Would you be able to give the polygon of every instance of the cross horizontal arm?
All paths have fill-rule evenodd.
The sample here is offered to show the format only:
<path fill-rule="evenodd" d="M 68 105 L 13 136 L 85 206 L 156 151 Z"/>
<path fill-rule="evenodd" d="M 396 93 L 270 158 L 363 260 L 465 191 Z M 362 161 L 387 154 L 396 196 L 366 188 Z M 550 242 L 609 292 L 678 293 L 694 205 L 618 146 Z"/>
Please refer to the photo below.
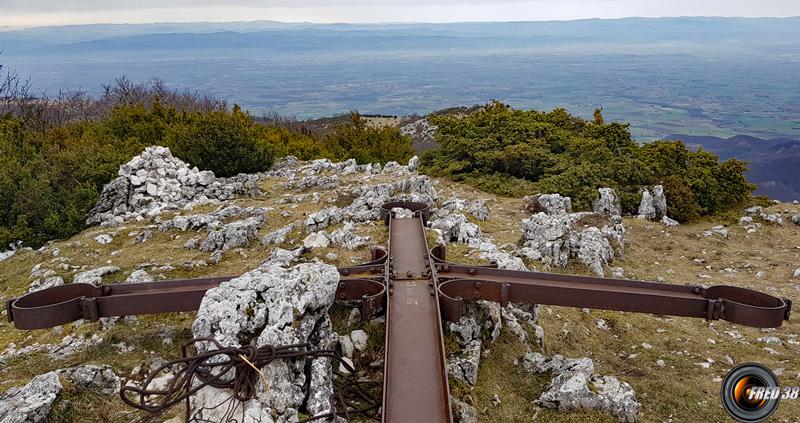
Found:
<path fill-rule="evenodd" d="M 19 329 L 31 330 L 54 327 L 81 319 L 96 321 L 102 317 L 137 315 L 197 310 L 207 290 L 216 287 L 221 283 L 233 279 L 234 275 L 222 277 L 140 283 L 103 285 L 98 286 L 84 283 L 75 283 L 50 288 L 25 295 L 19 298 L 9 300 L 7 304 L 8 319 Z M 370 318 L 383 309 L 385 287 L 383 283 L 371 279 L 351 278 L 341 278 L 336 294 L 336 299 L 342 301 L 356 301 L 361 303 L 363 316 Z"/>
<path fill-rule="evenodd" d="M 490 300 L 504 304 L 510 302 L 555 305 L 703 318 L 710 320 L 723 319 L 731 322 L 754 327 L 779 327 L 789 316 L 791 301 L 742 288 L 727 286 L 717 286 L 706 288 L 699 286 L 663 284 L 649 282 L 518 271 L 450 264 L 437 264 L 437 271 L 442 282 L 439 286 L 440 300 L 444 317 L 449 320 L 459 320 L 464 300 Z"/>

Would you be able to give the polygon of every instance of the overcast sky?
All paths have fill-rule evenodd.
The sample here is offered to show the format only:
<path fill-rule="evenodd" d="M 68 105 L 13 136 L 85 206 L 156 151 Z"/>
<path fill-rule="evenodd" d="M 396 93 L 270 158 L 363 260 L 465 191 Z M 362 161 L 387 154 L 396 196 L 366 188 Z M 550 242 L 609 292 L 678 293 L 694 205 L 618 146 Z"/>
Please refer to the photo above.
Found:
<path fill-rule="evenodd" d="M 93 23 L 120 23 L 260 20 L 327 22 L 440 22 L 473 21 L 550 20 L 594 18 L 685 16 L 772 16 L 777 17 L 800 16 L 800 0 L 505 0 L 501 1 L 483 0 L 456 1 L 448 0 L 227 0 L 222 8 L 219 1 L 199 0 L 0 0 L 0 26 L 36 26 Z"/>

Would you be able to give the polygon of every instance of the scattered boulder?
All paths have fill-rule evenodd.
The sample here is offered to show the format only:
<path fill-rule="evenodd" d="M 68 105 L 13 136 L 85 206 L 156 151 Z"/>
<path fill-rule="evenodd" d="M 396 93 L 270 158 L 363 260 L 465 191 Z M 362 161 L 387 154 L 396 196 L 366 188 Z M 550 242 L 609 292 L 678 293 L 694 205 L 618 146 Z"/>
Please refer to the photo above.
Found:
<path fill-rule="evenodd" d="M 728 229 L 723 226 L 719 225 L 720 226 L 715 226 L 708 230 L 703 232 L 702 235 L 706 237 L 714 236 L 715 235 L 724 238 L 729 238 L 730 234 Z"/>
<path fill-rule="evenodd" d="M 274 231 L 267 234 L 263 237 L 261 241 L 262 245 L 277 244 L 281 244 L 287 241 L 288 236 L 295 227 L 295 223 L 290 223 Z"/>
<path fill-rule="evenodd" d="M 454 196 L 442 203 L 442 205 L 436 209 L 435 209 L 433 214 L 436 219 L 444 218 L 453 213 L 468 213 L 470 214 L 479 220 L 484 221 L 489 220 L 490 212 L 485 199 L 465 200 Z"/>
<path fill-rule="evenodd" d="M 211 337 L 225 346 L 238 346 L 249 344 L 257 346 L 299 344 L 307 342 L 326 348 L 335 341 L 327 312 L 334 299 L 339 280 L 339 274 L 335 267 L 319 263 L 300 264 L 287 269 L 268 261 L 258 268 L 208 291 L 203 299 L 193 326 L 194 337 Z M 277 360 L 262 369 L 269 387 L 257 384 L 258 397 L 246 402 L 233 403 L 232 408 L 238 413 L 244 413 L 251 422 L 296 421 L 301 411 L 316 414 L 332 409 L 331 396 L 330 362 L 299 358 L 295 360 Z M 218 422 L 228 406 L 216 407 L 230 399 L 231 392 L 207 386 L 191 399 L 192 414 L 200 418 Z M 202 343 L 198 346 L 201 354 L 214 347 L 210 344 Z M 310 371 L 311 381 L 306 379 Z M 306 403 L 307 410 L 301 410 Z"/>
<path fill-rule="evenodd" d="M 430 221 L 428 227 L 441 231 L 442 237 L 445 242 L 456 242 L 467 243 L 471 245 L 476 245 L 480 243 L 483 237 L 481 230 L 476 224 L 469 222 L 463 214 L 451 213 L 442 218 Z"/>
<path fill-rule="evenodd" d="M 35 377 L 27 384 L 21 387 L 11 388 L 0 396 L 0 420 L 4 423 L 34 423 L 46 421 L 52 407 L 63 387 L 56 372 L 50 372 Z"/>
<path fill-rule="evenodd" d="M 658 220 L 667 215 L 667 206 L 666 199 L 662 185 L 657 185 L 652 187 L 652 191 L 645 189 L 642 193 L 642 198 L 639 206 L 638 215 L 639 219 Z"/>
<path fill-rule="evenodd" d="M 679 226 L 680 224 L 679 222 L 667 216 L 663 216 L 661 220 L 661 223 L 666 226 L 670 227 Z"/>
<path fill-rule="evenodd" d="M 263 217 L 251 217 L 246 219 L 222 225 L 217 229 L 212 229 L 208 234 L 200 246 L 201 251 L 211 252 L 219 250 L 224 252 L 236 248 L 249 246 L 250 242 L 256 239 L 259 231 L 263 223 Z"/>
<path fill-rule="evenodd" d="M 412 218 L 414 214 L 415 213 L 411 210 L 406 208 L 395 207 L 391 209 L 391 212 L 395 218 Z"/>
<path fill-rule="evenodd" d="M 778 225 L 783 225 L 783 217 L 779 214 L 771 214 L 764 212 L 762 207 L 758 206 L 754 206 L 745 210 L 747 214 L 752 217 L 757 217 L 767 223 Z"/>
<path fill-rule="evenodd" d="M 601 230 L 595 227 L 590 227 L 577 233 L 575 237 L 570 238 L 570 242 L 576 244 L 569 247 L 571 251 L 577 250 L 576 256 L 579 261 L 587 266 L 596 275 L 600 277 L 604 277 L 604 273 L 603 266 L 609 263 L 614 258 L 614 251 L 609 242 L 603 234 Z"/>
<path fill-rule="evenodd" d="M 340 182 L 339 177 L 335 175 L 329 176 L 325 176 L 309 175 L 311 176 L 304 177 L 295 183 L 290 182 L 286 184 L 286 188 L 290 188 L 293 186 L 300 191 L 312 188 L 331 189 L 338 187 Z"/>
<path fill-rule="evenodd" d="M 331 243 L 341 246 L 349 250 L 354 250 L 368 244 L 370 241 L 370 237 L 366 236 L 360 236 L 355 234 L 356 225 L 352 222 L 348 222 L 341 228 L 333 231 L 330 235 L 330 239 Z"/>
<path fill-rule="evenodd" d="M 88 283 L 98 285 L 102 283 L 102 277 L 108 274 L 112 274 L 120 271 L 120 268 L 113 266 L 105 266 L 97 268 L 87 271 L 81 272 L 76 274 L 73 279 L 73 283 Z"/>
<path fill-rule="evenodd" d="M 558 194 L 539 194 L 531 196 L 525 196 L 523 199 L 524 208 L 532 213 L 538 213 L 543 212 L 550 215 L 555 215 L 567 213 L 571 213 L 572 211 L 571 199 L 568 197 L 563 197 Z"/>
<path fill-rule="evenodd" d="M 478 423 L 478 412 L 474 407 L 454 398 L 452 401 L 452 407 L 454 422 L 457 423 Z"/>
<path fill-rule="evenodd" d="M 798 279 L 796 278 L 800 278 L 800 268 L 798 268 L 794 270 L 793 274 L 793 278 Z"/>
<path fill-rule="evenodd" d="M 217 178 L 211 171 L 201 171 L 174 157 L 168 148 L 157 146 L 152 146 L 120 167 L 118 177 L 105 186 L 96 205 L 88 214 L 86 225 L 101 224 L 114 227 L 128 220 L 157 216 L 164 210 L 176 210 L 191 206 L 232 199 L 239 195 L 256 196 L 261 194 L 257 184 L 260 176 L 243 174 L 230 178 Z"/>
<path fill-rule="evenodd" d="M 641 405 L 636 401 L 635 393 L 629 384 L 619 381 L 616 377 L 595 375 L 592 359 L 586 358 L 570 359 L 557 355 L 549 359 L 536 352 L 526 354 L 523 358 L 522 368 L 531 373 L 543 373 L 549 371 L 553 373 L 553 379 L 544 387 L 544 391 L 536 401 L 536 405 L 561 410 L 589 409 L 606 411 L 622 422 L 636 422 Z"/>
<path fill-rule="evenodd" d="M 368 340 L 369 338 L 367 333 L 363 330 L 355 330 L 350 333 L 350 339 L 352 340 L 353 346 L 356 350 L 360 352 L 365 350 L 367 346 Z"/>
<path fill-rule="evenodd" d="M 795 224 L 800 225 L 800 213 L 797 213 L 799 214 L 793 216 L 792 219 L 792 220 Z"/>
<path fill-rule="evenodd" d="M 234 217 L 245 218 L 252 218 L 262 221 L 264 220 L 264 216 L 270 209 L 262 207 L 248 207 L 244 208 L 234 205 L 222 205 L 212 213 L 202 214 L 196 214 L 187 216 L 179 215 L 169 220 L 160 222 L 158 229 L 161 232 L 176 229 L 181 231 L 207 229 L 211 230 L 218 229 L 223 226 L 225 221 Z"/>
<path fill-rule="evenodd" d="M 56 370 L 57 374 L 69 380 L 78 387 L 93 390 L 108 395 L 114 395 L 118 394 L 121 384 L 120 378 L 116 375 L 110 366 L 88 365 L 83 365 L 75 367 Z"/>
<path fill-rule="evenodd" d="M 51 276 L 44 279 L 36 279 L 30 286 L 28 292 L 33 292 L 57 286 L 63 285 L 65 280 L 60 276 Z"/>
<path fill-rule="evenodd" d="M 339 346 L 341 350 L 342 356 L 352 358 L 354 354 L 355 348 L 352 339 L 349 334 L 343 336 L 339 336 L 338 339 Z"/>
<path fill-rule="evenodd" d="M 111 243 L 113 240 L 113 236 L 109 234 L 101 234 L 94 237 L 95 241 L 102 245 L 106 245 Z"/>
<path fill-rule="evenodd" d="M 8 245 L 8 249 L 4 251 L 0 251 L 0 262 L 1 262 L 10 258 L 13 257 L 22 246 L 22 241 L 18 241 L 12 243 Z"/>
<path fill-rule="evenodd" d="M 611 261 L 615 254 L 610 241 L 616 242 L 622 253 L 624 246 L 624 226 L 620 223 L 610 226 L 606 225 L 601 229 L 590 227 L 579 230 L 573 229 L 573 224 L 587 214 L 583 213 L 572 213 L 548 214 L 540 212 L 523 221 L 523 247 L 519 252 L 531 260 L 540 260 L 543 264 L 564 267 L 568 264 L 570 258 L 575 258 L 588 266 L 600 277 L 604 276 L 603 266 Z"/>
<path fill-rule="evenodd" d="M 155 280 L 146 270 L 142 269 L 137 269 L 130 274 L 124 283 L 133 283 L 152 282 Z"/>
<path fill-rule="evenodd" d="M 326 231 L 320 231 L 309 234 L 303 241 L 303 247 L 307 249 L 320 248 L 327 248 L 330 244 L 330 240 Z"/>
<path fill-rule="evenodd" d="M 447 365 L 448 369 L 448 374 L 455 379 L 461 380 L 473 386 L 477 383 L 478 371 L 481 355 L 481 341 L 476 339 L 471 341 L 462 351 L 455 356 L 450 358 Z"/>
<path fill-rule="evenodd" d="M 420 160 L 418 156 L 416 155 L 409 159 L 407 167 L 410 172 L 414 172 L 418 169 Z"/>
<path fill-rule="evenodd" d="M 621 216 L 621 210 L 620 199 L 616 195 L 613 189 L 609 188 L 598 188 L 599 196 L 593 203 L 592 208 L 593 212 L 610 216 Z"/>

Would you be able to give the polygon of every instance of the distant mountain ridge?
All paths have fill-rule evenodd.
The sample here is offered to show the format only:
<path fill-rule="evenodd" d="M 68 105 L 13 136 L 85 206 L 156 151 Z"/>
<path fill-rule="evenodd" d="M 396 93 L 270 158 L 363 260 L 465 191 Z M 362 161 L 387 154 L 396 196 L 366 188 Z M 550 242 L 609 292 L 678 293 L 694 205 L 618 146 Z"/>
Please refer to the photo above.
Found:
<path fill-rule="evenodd" d="M 673 134 L 664 138 L 672 140 L 683 140 L 689 147 L 696 148 L 701 147 L 706 150 L 714 153 L 726 160 L 732 158 L 750 162 L 749 166 L 748 179 L 759 186 L 755 194 L 765 195 L 783 201 L 790 201 L 800 199 L 800 140 L 784 137 L 769 139 L 761 139 L 756 137 L 741 135 L 734 136 L 727 139 L 709 136 L 695 136 L 679 134 Z"/>

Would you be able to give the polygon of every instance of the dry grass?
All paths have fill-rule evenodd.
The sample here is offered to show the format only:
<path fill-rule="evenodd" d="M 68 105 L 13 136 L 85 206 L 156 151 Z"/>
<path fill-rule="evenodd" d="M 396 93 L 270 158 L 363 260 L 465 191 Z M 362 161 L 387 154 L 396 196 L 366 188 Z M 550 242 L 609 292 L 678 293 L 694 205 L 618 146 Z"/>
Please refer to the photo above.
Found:
<path fill-rule="evenodd" d="M 720 379 L 731 366 L 725 356 L 737 363 L 753 360 L 784 371 L 779 378 L 784 385 L 800 384 L 799 346 L 788 343 L 789 335 L 800 334 L 800 323 L 794 321 L 771 333 L 718 322 L 592 310 L 589 314 L 577 309 L 543 307 L 540 323 L 545 329 L 545 353 L 592 357 L 599 373 L 617 376 L 633 386 L 642 405 L 642 422 L 730 422 L 719 404 Z M 612 264 L 624 267 L 629 278 L 652 280 L 661 277 L 669 283 L 708 284 L 731 284 L 796 299 L 800 282 L 790 280 L 792 270 L 800 266 L 800 229 L 790 223 L 781 227 L 766 226 L 750 236 L 741 228 L 732 226 L 730 240 L 698 235 L 716 223 L 704 222 L 673 228 L 626 218 L 627 238 L 626 255 Z M 274 247 L 254 243 L 249 247 L 228 252 L 219 264 L 187 269 L 183 263 L 209 258 L 207 253 L 182 248 L 184 243 L 197 233 L 154 230 L 152 240 L 136 245 L 129 233 L 145 230 L 147 224 L 129 224 L 119 229 L 111 245 L 99 245 L 93 237 L 113 230 L 94 227 L 68 240 L 54 242 L 41 252 L 23 252 L 0 264 L 0 288 L 3 299 L 22 294 L 28 288 L 30 270 L 38 262 L 71 280 L 73 269 L 61 269 L 52 252 L 57 248 L 78 269 L 110 264 L 122 268 L 121 272 L 110 276 L 107 281 L 121 280 L 142 264 L 175 266 L 175 270 L 150 272 L 162 278 L 236 274 L 255 267 L 268 257 Z M 176 356 L 179 343 L 189 337 L 193 313 L 140 317 L 135 324 L 121 324 L 104 332 L 97 324 L 67 325 L 59 335 L 51 330 L 21 332 L 0 321 L 0 351 L 12 342 L 19 346 L 56 343 L 67 334 L 100 332 L 105 342 L 66 360 L 53 360 L 42 354 L 7 361 L 0 372 L 0 392 L 27 382 L 33 376 L 49 370 L 84 363 L 111 364 L 122 376 L 151 356 Z M 492 352 L 482 361 L 478 386 L 471 388 L 453 382 L 453 394 L 477 406 L 481 421 L 528 422 L 535 415 L 535 421 L 550 422 L 574 421 L 605 422 L 614 420 L 604 413 L 537 410 L 532 406 L 548 377 L 525 375 L 515 363 L 527 349 L 505 333 L 497 341 L 484 345 Z M 498 245 L 520 242 L 521 220 L 527 216 L 519 200 L 499 197 L 446 181 L 438 181 L 437 189 L 444 200 L 453 194 L 467 198 L 486 198 L 492 214 L 489 222 L 476 222 Z M 279 203 L 285 193 L 280 180 L 272 179 L 261 182 L 268 194 L 264 198 L 236 200 L 236 205 L 272 207 L 260 236 L 294 221 L 303 221 L 311 213 L 330 205 L 327 198 L 336 197 L 336 190 L 320 191 L 320 202 Z M 58 406 L 52 419 L 61 422 L 127 421 L 130 417 L 121 401 L 68 387 L 63 397 L 70 402 Z M 362 324 L 348 328 L 344 320 L 350 308 L 335 307 L 333 313 L 336 330 L 343 334 L 358 327 L 370 333 L 370 348 L 355 361 L 371 378 L 380 378 L 380 369 L 369 369 L 369 364 L 383 355 L 382 325 Z M 369 258 L 368 246 L 352 251 L 331 248 L 313 251 L 310 256 L 326 260 L 327 253 L 336 253 L 335 265 L 349 265 Z M 800 402 L 783 401 L 774 421 L 800 421 Z M 359 234 L 370 236 L 375 245 L 386 245 L 386 228 L 380 222 L 359 227 Z M 463 245 L 448 245 L 448 258 L 456 262 L 481 262 Z M 769 354 L 755 338 L 768 335 L 780 336 L 783 346 L 769 345 L 777 354 Z M 301 228 L 293 232 L 284 249 L 301 242 L 306 234 Z M 112 344 L 123 341 L 135 348 L 130 354 L 120 354 Z M 173 345 L 164 345 L 159 334 L 166 328 L 172 329 Z M 586 270 L 577 266 L 549 271 L 587 274 Z M 779 205 L 771 210 L 800 212 L 799 206 Z M 739 330 L 745 338 L 736 341 L 725 332 Z M 713 358 L 714 364 L 705 370 L 696 364 Z M 609 331 L 597 327 L 597 318 L 606 320 Z M 503 402 L 498 408 L 491 404 L 495 393 Z M 764 280 L 753 277 L 760 270 L 767 271 Z M 389 182 L 392 177 L 380 176 L 376 181 Z M 660 358 L 667 364 L 663 369 L 655 364 Z M 354 183 L 356 174 L 341 178 Z M 737 273 L 724 272 L 726 267 L 735 268 Z M 701 266 L 692 259 L 706 260 Z M 282 218 L 283 210 L 292 214 Z"/>

